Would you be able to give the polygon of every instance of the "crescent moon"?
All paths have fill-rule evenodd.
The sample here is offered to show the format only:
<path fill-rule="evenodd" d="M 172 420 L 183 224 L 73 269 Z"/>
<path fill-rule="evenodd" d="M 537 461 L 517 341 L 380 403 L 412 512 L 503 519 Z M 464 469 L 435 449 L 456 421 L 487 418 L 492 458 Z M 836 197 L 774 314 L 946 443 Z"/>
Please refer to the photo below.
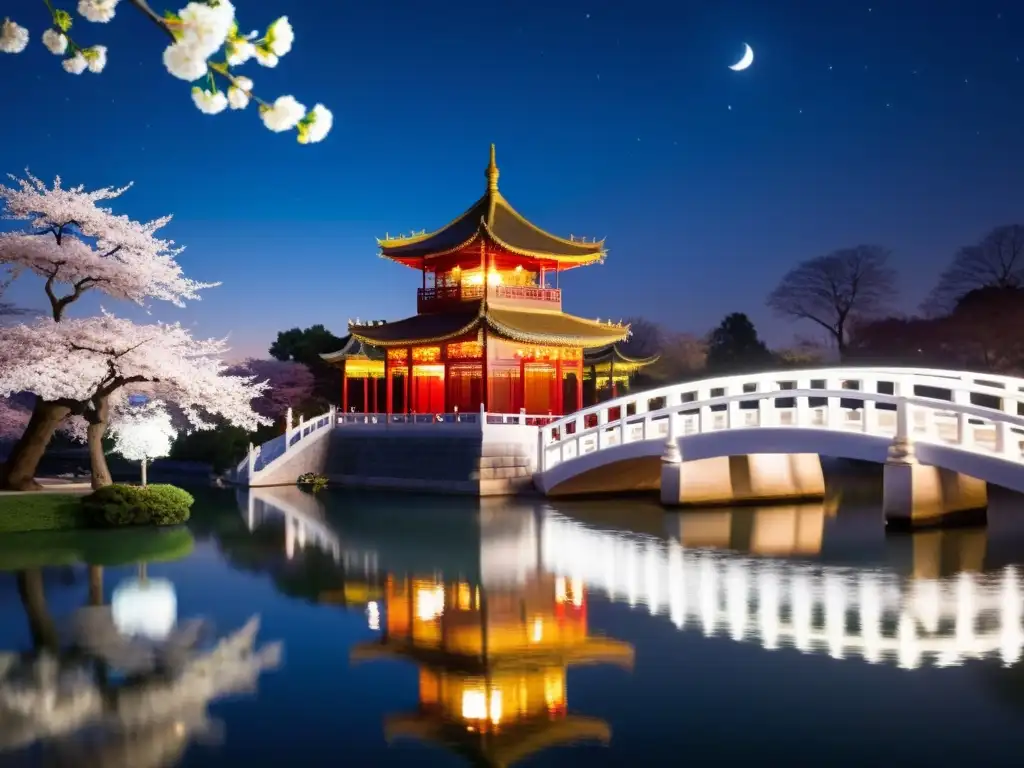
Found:
<path fill-rule="evenodd" d="M 747 69 L 753 62 L 754 58 L 754 54 L 753 50 L 749 44 L 744 43 L 745 51 L 741 59 L 736 63 L 730 66 L 729 69 L 736 71 L 742 71 Z"/>

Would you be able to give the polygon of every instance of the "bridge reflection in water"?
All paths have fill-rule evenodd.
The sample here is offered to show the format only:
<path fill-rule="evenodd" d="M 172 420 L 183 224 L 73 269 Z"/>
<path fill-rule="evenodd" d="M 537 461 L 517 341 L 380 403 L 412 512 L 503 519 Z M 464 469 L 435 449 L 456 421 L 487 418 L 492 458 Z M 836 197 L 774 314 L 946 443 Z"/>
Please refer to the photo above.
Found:
<path fill-rule="evenodd" d="M 666 618 L 682 629 L 759 644 L 766 649 L 790 648 L 807 653 L 827 653 L 835 658 L 894 663 L 909 670 L 924 664 L 950 666 L 992 655 L 1008 665 L 1019 661 L 1024 647 L 1024 585 L 1015 566 L 983 574 L 987 533 L 983 530 L 937 531 L 914 534 L 901 539 L 913 557 L 910 573 L 901 573 L 889 563 L 870 568 L 828 565 L 808 559 L 820 550 L 826 518 L 835 513 L 822 504 L 664 516 L 669 530 L 661 535 L 599 529 L 540 504 L 530 512 L 505 501 L 481 505 L 478 583 L 486 590 L 512 585 L 524 601 L 532 579 L 561 577 L 559 584 L 577 584 Z M 393 555 L 381 555 L 388 538 L 363 539 L 355 549 L 343 545 L 343 532 L 332 540 L 312 537 L 347 560 L 394 573 L 407 572 Z M 302 526 L 301 517 L 326 526 L 322 513 L 306 514 L 293 506 L 288 513 L 293 525 Z M 764 555 L 789 555 L 785 560 L 743 554 L 723 547 Z M 400 582 L 389 577 L 388 589 L 398 590 Z M 446 600 L 459 589 L 445 586 Z M 526 637 L 531 629 L 524 625 L 516 630 Z"/>

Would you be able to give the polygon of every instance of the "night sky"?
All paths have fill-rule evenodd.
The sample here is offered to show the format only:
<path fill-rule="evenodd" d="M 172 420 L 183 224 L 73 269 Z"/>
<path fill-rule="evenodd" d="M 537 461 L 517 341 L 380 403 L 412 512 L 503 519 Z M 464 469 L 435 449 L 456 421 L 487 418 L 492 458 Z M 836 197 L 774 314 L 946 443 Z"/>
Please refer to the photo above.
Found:
<path fill-rule="evenodd" d="M 322 144 L 304 146 L 264 128 L 253 109 L 207 116 L 192 106 L 188 85 L 166 73 L 160 60 L 165 38 L 124 1 L 109 25 L 93 25 L 75 15 L 77 40 L 109 45 L 109 63 L 104 74 L 68 75 L 38 40 L 48 16 L 41 0 L 4 0 L 3 14 L 30 28 L 34 40 L 22 55 L 0 54 L 0 101 L 4 106 L 0 170 L 99 186 L 136 182 L 116 209 L 139 219 L 175 213 L 166 235 L 189 247 L 180 259 L 191 278 L 225 283 L 185 310 L 156 305 L 152 317 L 186 322 L 201 336 L 230 336 L 235 355 L 263 354 L 278 329 L 322 323 L 343 336 L 348 317 L 395 319 L 414 313 L 419 274 L 376 257 L 375 236 L 441 227 L 484 192 L 488 145 L 496 142 L 502 192 L 521 213 L 555 234 L 607 238 L 608 261 L 564 275 L 565 311 L 602 319 L 642 315 L 680 330 L 705 333 L 730 311 L 746 311 L 773 345 L 814 330 L 771 317 L 763 299 L 783 273 L 802 259 L 866 241 L 889 246 L 901 275 L 902 309 L 913 312 L 957 247 L 974 242 L 993 226 L 1024 220 L 1024 36 L 1024 4 L 1011 2 L 795 0 L 485 3 L 238 0 L 240 26 L 259 29 L 286 12 L 296 32 L 296 46 L 273 71 L 248 62 L 242 69 L 264 99 L 290 93 L 308 106 L 321 101 L 335 113 L 335 128 Z M 28 282 L 12 291 L 13 299 L 40 306 L 38 287 Z M 748 71 L 731 72 L 747 42 L 756 52 Z M 141 320 L 143 313 L 107 300 L 107 308 Z M 92 313 L 101 303 L 93 299 L 77 310 Z"/>

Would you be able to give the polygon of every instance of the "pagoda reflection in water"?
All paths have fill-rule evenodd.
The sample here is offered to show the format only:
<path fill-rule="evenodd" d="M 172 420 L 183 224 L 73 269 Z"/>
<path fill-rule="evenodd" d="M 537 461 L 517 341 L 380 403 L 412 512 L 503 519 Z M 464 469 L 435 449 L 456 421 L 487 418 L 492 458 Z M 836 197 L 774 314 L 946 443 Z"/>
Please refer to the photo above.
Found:
<path fill-rule="evenodd" d="M 405 659 L 419 666 L 419 710 L 387 717 L 384 733 L 389 742 L 404 737 L 440 744 L 478 764 L 506 766 L 551 745 L 584 741 L 609 742 L 611 729 L 603 720 L 567 713 L 566 675 L 570 665 L 606 663 L 632 669 L 634 648 L 621 641 L 588 635 L 586 590 L 582 582 L 539 571 L 519 582 L 493 586 L 391 575 L 386 580 L 382 641 L 360 644 L 353 649 L 352 660 Z"/>

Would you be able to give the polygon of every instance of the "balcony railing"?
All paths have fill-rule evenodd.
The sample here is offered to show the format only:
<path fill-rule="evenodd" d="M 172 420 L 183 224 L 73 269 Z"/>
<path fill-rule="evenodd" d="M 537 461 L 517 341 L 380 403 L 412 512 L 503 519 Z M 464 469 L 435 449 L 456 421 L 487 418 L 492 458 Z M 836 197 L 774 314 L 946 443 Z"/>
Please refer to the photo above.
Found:
<path fill-rule="evenodd" d="M 561 304 L 561 289 L 542 288 L 533 286 L 513 286 L 499 285 L 494 287 L 494 299 L 537 301 Z"/>
<path fill-rule="evenodd" d="M 453 308 L 461 302 L 484 299 L 484 286 L 448 285 L 417 289 L 417 312 L 435 312 Z M 549 303 L 560 306 L 561 300 L 561 289 L 542 288 L 530 286 L 511 286 L 499 285 L 488 287 L 489 295 L 495 299 L 514 301 L 533 301 Z"/>

